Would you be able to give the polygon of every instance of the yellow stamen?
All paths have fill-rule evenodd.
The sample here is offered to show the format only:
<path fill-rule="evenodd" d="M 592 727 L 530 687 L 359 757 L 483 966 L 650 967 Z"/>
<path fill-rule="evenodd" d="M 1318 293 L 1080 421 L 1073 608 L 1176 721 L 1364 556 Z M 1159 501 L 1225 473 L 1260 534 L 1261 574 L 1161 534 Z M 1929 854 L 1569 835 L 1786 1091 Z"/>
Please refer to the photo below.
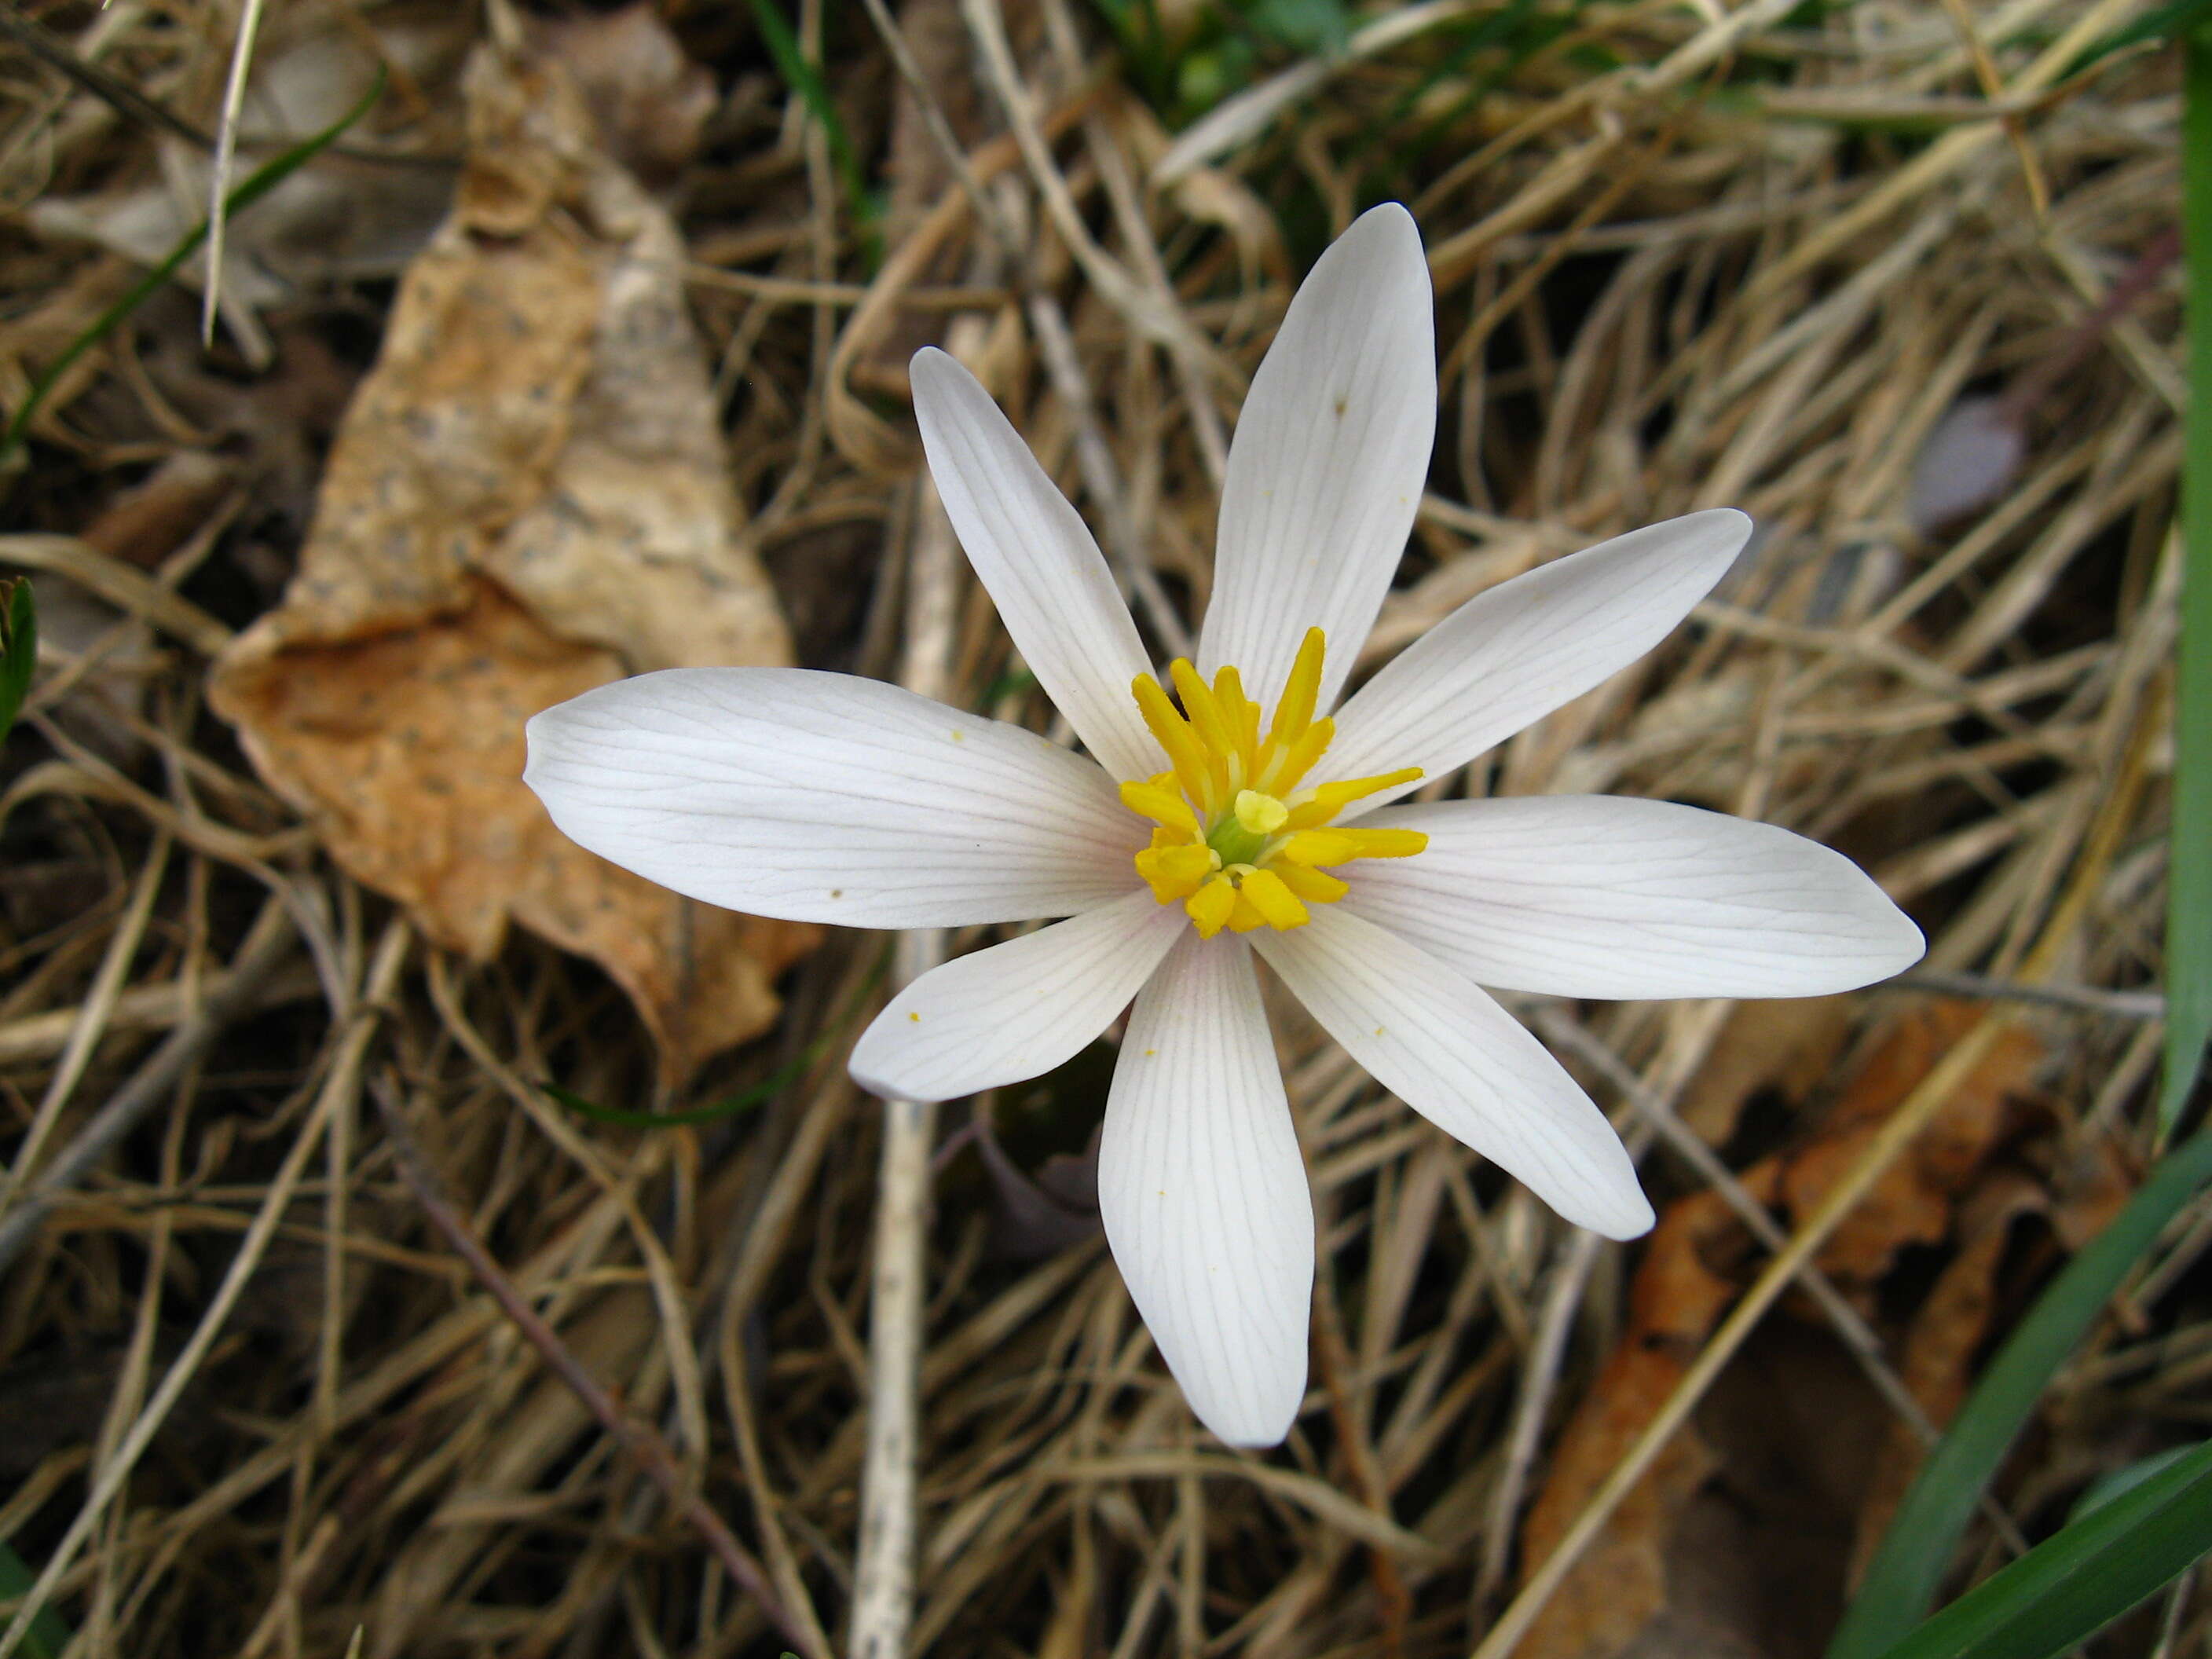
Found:
<path fill-rule="evenodd" d="M 1134 865 L 1160 904 L 1181 902 L 1201 936 L 1297 927 L 1310 921 L 1310 905 L 1336 902 L 1350 890 L 1346 881 L 1319 866 L 1418 854 L 1428 842 L 1420 831 L 1334 826 L 1330 821 L 1349 804 L 1421 778 L 1419 768 L 1301 788 L 1301 780 L 1322 762 L 1335 733 L 1332 720 L 1316 717 L 1324 665 L 1325 635 L 1315 628 L 1302 643 L 1264 740 L 1260 738 L 1261 708 L 1245 694 L 1237 669 L 1224 665 L 1207 684 L 1187 659 L 1172 662 L 1167 672 L 1181 708 L 1152 675 L 1137 676 L 1132 689 L 1146 723 L 1160 745 L 1169 769 L 1120 786 L 1122 804 L 1156 825 Z"/>
<path fill-rule="evenodd" d="M 1169 760 L 1174 775 L 1186 794 L 1194 803 L 1204 801 L 1209 776 L 1205 749 L 1189 726 L 1176 711 L 1157 680 L 1149 675 L 1139 675 L 1133 682 L 1132 690 L 1144 720 Z"/>
<path fill-rule="evenodd" d="M 1328 830 L 1304 830 L 1291 834 L 1282 849 L 1282 856 L 1292 864 L 1307 867 L 1340 864 L 1356 858 L 1356 843 L 1348 831 Z"/>
<path fill-rule="evenodd" d="M 1287 794 L 1322 757 L 1334 738 L 1334 720 L 1323 719 L 1306 726 L 1279 758 L 1265 766 L 1266 780 L 1274 792 Z"/>
<path fill-rule="evenodd" d="M 1229 761 L 1235 751 L 1234 735 L 1218 702 L 1188 659 L 1179 659 L 1170 664 L 1170 672 L 1189 724 L 1203 746 L 1217 801 L 1224 800 L 1231 792 Z"/>
<path fill-rule="evenodd" d="M 1222 865 L 1218 855 L 1205 845 L 1187 845 L 1151 849 L 1137 854 L 1135 862 L 1139 873 L 1157 889 L 1167 885 L 1177 890 L 1172 896 L 1186 896 Z"/>
<path fill-rule="evenodd" d="M 1313 719 L 1322 677 L 1325 649 L 1324 631 L 1317 627 L 1310 629 L 1302 641 L 1268 732 L 1271 742 L 1287 744 L 1304 732 Z"/>
<path fill-rule="evenodd" d="M 1217 876 L 1207 882 L 1186 901 L 1186 909 L 1201 937 L 1211 939 L 1229 921 L 1238 901 L 1237 889 L 1225 876 Z"/>
<path fill-rule="evenodd" d="M 1425 833 L 1402 830 L 1335 828 L 1294 831 L 1281 848 L 1282 857 L 1291 864 L 1306 866 L 1340 864 L 1359 859 L 1410 857 L 1425 851 L 1428 839 Z"/>
<path fill-rule="evenodd" d="M 1162 824 L 1184 830 L 1195 837 L 1202 833 L 1197 817 L 1182 794 L 1173 789 L 1153 783 L 1124 782 L 1120 785 L 1119 793 L 1123 805 L 1141 816 L 1149 817 Z"/>
<path fill-rule="evenodd" d="M 1249 775 L 1257 753 L 1260 708 L 1244 695 L 1238 672 L 1232 665 L 1223 665 L 1215 675 L 1214 694 L 1235 736 L 1237 753 Z"/>
<path fill-rule="evenodd" d="M 1273 866 L 1274 872 L 1288 890 L 1307 903 L 1330 903 L 1342 898 L 1349 890 L 1348 884 L 1324 871 L 1304 867 L 1294 864 L 1279 863 Z"/>
<path fill-rule="evenodd" d="M 1345 832 L 1354 839 L 1357 847 L 1352 857 L 1362 859 L 1396 859 L 1414 856 L 1425 850 L 1429 838 L 1425 832 L 1396 829 L 1353 829 Z"/>
<path fill-rule="evenodd" d="M 1413 767 L 1373 776 L 1326 784 L 1308 791 L 1302 791 L 1287 801 L 1291 809 L 1289 828 L 1296 830 L 1327 823 L 1352 802 L 1407 782 L 1418 781 L 1425 775 L 1423 769 Z"/>
<path fill-rule="evenodd" d="M 1304 924 L 1310 918 L 1305 907 L 1276 873 L 1266 869 L 1254 869 L 1243 873 L 1239 883 L 1239 892 L 1273 928 L 1285 930 Z"/>

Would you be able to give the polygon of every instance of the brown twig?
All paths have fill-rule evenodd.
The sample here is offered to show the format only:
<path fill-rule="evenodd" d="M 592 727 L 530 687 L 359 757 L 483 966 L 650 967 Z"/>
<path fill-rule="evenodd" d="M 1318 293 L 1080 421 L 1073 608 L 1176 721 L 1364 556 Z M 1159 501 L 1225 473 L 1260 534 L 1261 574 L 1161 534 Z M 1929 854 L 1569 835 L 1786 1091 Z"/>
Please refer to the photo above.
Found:
<path fill-rule="evenodd" d="M 655 1430 L 628 1416 L 529 1304 L 477 1239 L 472 1230 L 442 1195 L 441 1183 L 411 1133 L 388 1077 L 372 1079 L 372 1091 L 396 1155 L 395 1164 L 432 1224 L 547 1364 L 661 1490 L 672 1505 L 704 1537 L 728 1576 L 750 1595 L 764 1616 L 811 1659 L 830 1659 L 803 1627 L 790 1617 L 773 1591 L 763 1567 L 699 1493 L 690 1490 L 672 1453 Z"/>

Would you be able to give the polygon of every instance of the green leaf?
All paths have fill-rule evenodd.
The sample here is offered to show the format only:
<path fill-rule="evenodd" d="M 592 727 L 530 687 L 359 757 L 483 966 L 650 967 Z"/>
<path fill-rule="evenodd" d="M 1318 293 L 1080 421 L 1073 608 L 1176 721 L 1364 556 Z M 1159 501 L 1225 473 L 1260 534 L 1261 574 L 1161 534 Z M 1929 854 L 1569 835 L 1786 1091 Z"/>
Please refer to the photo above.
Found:
<path fill-rule="evenodd" d="M 0 461 L 4 461 L 19 445 L 33 417 L 67 369 L 118 327 L 168 280 L 201 246 L 210 232 L 205 220 L 180 240 L 169 254 L 93 321 L 40 376 L 0 436 Z M 387 75 L 380 65 L 366 95 L 334 123 L 268 161 L 236 185 L 225 199 L 225 216 L 231 219 L 267 193 L 331 144 L 370 111 L 384 91 Z"/>
<path fill-rule="evenodd" d="M 36 614 L 31 585 L 27 579 L 0 583 L 0 738 L 4 738 L 19 713 L 30 684 L 37 653 Z"/>
<path fill-rule="evenodd" d="M 2076 1500 L 2068 1516 L 2069 1523 L 2078 1522 L 2197 1450 L 2197 1446 L 2182 1444 L 2109 1472 L 2094 1481 Z"/>
<path fill-rule="evenodd" d="M 1925 1614 L 1984 1489 L 2060 1364 L 2070 1354 L 2124 1279 L 2167 1224 L 2212 1177 L 2212 1133 L 2200 1132 L 2162 1159 L 2119 1215 L 2059 1273 L 1993 1359 L 1906 1494 L 1827 1650 L 1826 1659 L 1874 1659 L 1888 1652 Z"/>
<path fill-rule="evenodd" d="M 1948 1607 L 1887 1651 L 1883 1659 L 2045 1659 L 2062 1654 L 2146 1598 L 2212 1548 L 2212 1442 L 2207 1442 L 2065 1528 Z"/>
<path fill-rule="evenodd" d="M 2186 419 L 2182 489 L 2185 558 L 2173 724 L 2175 744 L 2166 949 L 2167 1000 L 2160 1119 L 2162 1130 L 2171 1132 L 2191 1094 L 2212 1030 L 2212 28 L 2200 22 L 2185 35 L 2182 174 L 2185 331 L 2191 398 Z"/>
<path fill-rule="evenodd" d="M 72 1634 L 66 1623 L 50 1605 L 42 1608 L 32 1621 L 18 1651 L 28 1659 L 56 1659 L 69 1644 Z M 0 1541 L 0 1604 L 14 1603 L 27 1594 L 36 1582 L 35 1576 L 9 1545 Z"/>
<path fill-rule="evenodd" d="M 2069 79 L 2105 58 L 2140 43 L 2180 36 L 2212 15 L 2212 0 L 2172 0 L 2168 3 L 2142 15 L 2084 50 L 2064 70 L 2060 79 Z"/>
<path fill-rule="evenodd" d="M 1248 15 L 1251 27 L 1267 39 L 1310 55 L 1328 55 L 1342 51 L 1350 35 L 1350 23 L 1341 0 L 1258 0 Z"/>

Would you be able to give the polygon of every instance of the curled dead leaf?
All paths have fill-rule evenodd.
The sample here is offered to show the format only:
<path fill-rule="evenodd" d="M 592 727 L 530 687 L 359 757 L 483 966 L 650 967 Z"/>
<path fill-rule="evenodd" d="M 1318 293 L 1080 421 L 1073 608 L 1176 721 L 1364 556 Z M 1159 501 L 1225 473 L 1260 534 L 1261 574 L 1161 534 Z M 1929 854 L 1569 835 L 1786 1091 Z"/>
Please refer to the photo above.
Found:
<path fill-rule="evenodd" d="M 282 604 L 238 639 L 215 667 L 210 696 L 269 782 L 310 817 L 336 860 L 362 881 L 405 902 L 434 940 L 481 959 L 496 948 L 510 919 L 597 961 L 625 988 L 660 1042 L 665 1073 L 678 1079 L 704 1056 L 759 1031 L 774 1016 L 773 976 L 817 939 L 815 930 L 697 908 L 581 851 L 559 835 L 521 783 L 524 720 L 543 708 L 622 675 L 668 666 L 788 663 L 790 639 L 764 572 L 744 546 L 704 362 L 680 289 L 681 240 L 668 214 L 599 147 L 586 102 L 559 62 L 483 49 L 468 68 L 470 149 L 453 213 L 405 275 L 380 357 L 340 426 L 299 569 Z"/>

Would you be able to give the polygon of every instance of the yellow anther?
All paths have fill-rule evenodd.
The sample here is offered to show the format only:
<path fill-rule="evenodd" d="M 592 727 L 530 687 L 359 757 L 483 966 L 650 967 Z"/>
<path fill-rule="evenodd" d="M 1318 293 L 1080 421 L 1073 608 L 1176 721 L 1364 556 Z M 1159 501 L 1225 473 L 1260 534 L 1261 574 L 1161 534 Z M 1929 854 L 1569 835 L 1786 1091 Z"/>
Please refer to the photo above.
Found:
<path fill-rule="evenodd" d="M 1167 671 L 1176 699 L 1151 674 L 1136 677 L 1132 689 L 1146 723 L 1159 744 L 1169 769 L 1119 787 L 1123 805 L 1156 824 L 1134 865 L 1159 903 L 1181 902 L 1201 936 L 1296 927 L 1310 921 L 1310 905 L 1336 902 L 1350 890 L 1343 879 L 1318 866 L 1413 855 L 1427 845 L 1419 831 L 1334 826 L 1330 821 L 1348 804 L 1420 778 L 1419 768 L 1299 788 L 1300 781 L 1322 761 L 1335 733 L 1332 720 L 1316 717 L 1326 641 L 1317 628 L 1302 643 L 1264 740 L 1260 738 L 1261 708 L 1245 694 L 1237 669 L 1222 665 L 1207 685 L 1188 659 L 1175 660 Z"/>
<path fill-rule="evenodd" d="M 1260 708 L 1245 696 L 1238 672 L 1232 665 L 1224 665 L 1216 672 L 1213 693 L 1234 735 L 1238 755 L 1249 772 L 1257 751 Z"/>
<path fill-rule="evenodd" d="M 1239 895 L 1249 902 L 1270 927 L 1283 931 L 1303 925 L 1310 920 L 1306 908 L 1279 876 L 1267 869 L 1256 869 L 1243 874 L 1239 884 Z"/>
<path fill-rule="evenodd" d="M 1188 659 L 1179 658 L 1170 665 L 1170 678 L 1182 702 L 1188 722 L 1202 744 L 1217 802 L 1224 802 L 1231 793 L 1229 762 L 1235 750 L 1235 735 L 1213 694 Z"/>
<path fill-rule="evenodd" d="M 1222 865 L 1218 854 L 1202 843 L 1149 849 L 1136 855 L 1138 871 L 1150 882 L 1178 884 L 1182 889 L 1181 896 L 1193 890 Z"/>
<path fill-rule="evenodd" d="M 1162 824 L 1186 830 L 1194 837 L 1203 834 L 1196 815 L 1182 794 L 1172 787 L 1152 783 L 1124 782 L 1120 785 L 1119 793 L 1123 805 L 1141 816 L 1149 817 Z"/>
<path fill-rule="evenodd" d="M 1185 908 L 1201 938 L 1212 939 L 1226 924 L 1236 908 L 1238 895 L 1236 888 L 1225 876 L 1217 875 L 1187 899 Z"/>
<path fill-rule="evenodd" d="M 1309 724 L 1279 757 L 1264 763 L 1265 781 L 1274 793 L 1287 794 L 1319 760 L 1334 739 L 1334 721 L 1324 718 Z"/>
<path fill-rule="evenodd" d="M 1325 784 L 1307 791 L 1301 791 L 1288 802 L 1291 808 L 1290 827 L 1294 830 L 1313 827 L 1327 823 L 1352 802 L 1404 783 L 1419 781 L 1425 775 L 1421 768 L 1411 767 L 1382 775 Z"/>
<path fill-rule="evenodd" d="M 1281 848 L 1282 858 L 1292 864 L 1306 866 L 1337 865 L 1359 859 L 1411 857 L 1426 848 L 1427 837 L 1423 832 L 1399 830 L 1340 828 L 1298 830 L 1290 835 Z"/>
<path fill-rule="evenodd" d="M 1303 640 L 1279 702 L 1268 735 L 1272 744 L 1288 744 L 1303 733 L 1312 720 L 1316 706 L 1325 653 L 1325 634 L 1319 627 L 1310 629 Z"/>
<path fill-rule="evenodd" d="M 1394 859 L 1414 856 L 1425 850 L 1429 838 L 1424 831 L 1379 829 L 1356 829 L 1345 831 L 1356 843 L 1353 857 L 1362 859 Z"/>
<path fill-rule="evenodd" d="M 1248 831 L 1260 836 L 1270 836 L 1283 827 L 1289 816 L 1289 810 L 1282 802 L 1273 796 L 1249 788 L 1238 792 L 1234 803 L 1234 815 L 1239 825 Z"/>
<path fill-rule="evenodd" d="M 1144 720 L 1168 758 L 1177 782 L 1194 804 L 1205 801 L 1209 778 L 1205 750 L 1193 730 L 1174 707 L 1158 681 L 1149 675 L 1139 675 L 1133 681 L 1132 689 Z"/>
<path fill-rule="evenodd" d="M 1308 904 L 1334 902 L 1343 897 L 1350 889 L 1346 882 L 1322 870 L 1308 868 L 1287 862 L 1279 862 L 1271 867 L 1287 889 Z"/>
<path fill-rule="evenodd" d="M 1292 864 L 1307 867 L 1341 864 L 1357 857 L 1356 843 L 1351 834 L 1341 830 L 1303 830 L 1290 836 L 1281 850 L 1283 858 Z"/>

